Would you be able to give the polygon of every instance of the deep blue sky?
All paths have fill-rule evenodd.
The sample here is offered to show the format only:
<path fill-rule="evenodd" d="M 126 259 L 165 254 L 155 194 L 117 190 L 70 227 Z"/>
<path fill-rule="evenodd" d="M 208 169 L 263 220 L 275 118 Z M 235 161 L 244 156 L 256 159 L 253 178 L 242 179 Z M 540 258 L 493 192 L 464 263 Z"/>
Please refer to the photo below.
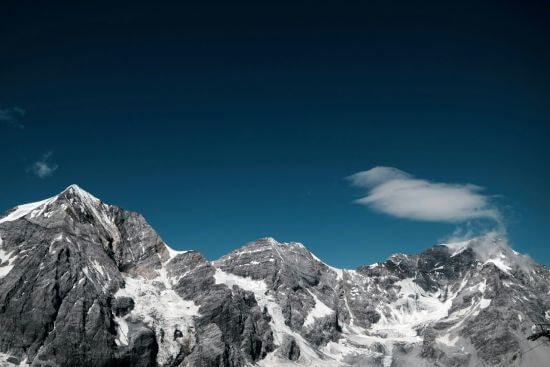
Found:
<path fill-rule="evenodd" d="M 142 213 L 168 244 L 177 249 L 198 249 L 211 260 L 257 237 L 272 236 L 281 241 L 301 241 L 329 264 L 348 267 L 379 261 L 395 252 L 417 252 L 451 234 L 458 225 L 392 218 L 351 202 L 365 193 L 351 186 L 343 177 L 378 165 L 396 167 L 426 180 L 482 185 L 503 212 L 513 247 L 532 256 L 538 261 L 550 265 L 549 135 L 550 131 L 550 14 L 541 2 L 414 2 L 405 1 L 343 2 L 165 2 L 76 5 L 19 1 L 2 3 L 0 29 L 0 109 L 11 116 L 0 122 L 0 210 L 51 196 L 74 182 L 107 202 Z M 58 168 L 45 178 L 36 177 L 37 160 Z"/>

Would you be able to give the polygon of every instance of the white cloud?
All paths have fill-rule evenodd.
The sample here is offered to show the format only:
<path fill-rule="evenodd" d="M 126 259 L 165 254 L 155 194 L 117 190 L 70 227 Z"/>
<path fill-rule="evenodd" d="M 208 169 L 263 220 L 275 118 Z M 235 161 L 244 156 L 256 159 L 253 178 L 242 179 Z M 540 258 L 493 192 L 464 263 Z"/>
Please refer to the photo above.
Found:
<path fill-rule="evenodd" d="M 28 170 L 40 178 L 45 178 L 50 176 L 58 169 L 58 165 L 51 162 L 52 152 L 48 152 L 43 155 L 42 159 L 35 162 L 33 164 Z"/>
<path fill-rule="evenodd" d="M 0 108 L 0 122 L 4 123 L 12 127 L 23 129 L 24 125 L 20 121 L 22 117 L 26 115 L 26 110 L 16 107 L 11 108 Z"/>
<path fill-rule="evenodd" d="M 376 167 L 369 170 L 356 173 L 348 177 L 353 185 L 359 187 L 367 189 L 367 195 L 357 200 L 356 203 L 362 204 L 380 212 L 397 217 L 425 221 L 448 222 L 460 222 L 473 219 L 486 218 L 492 219 L 498 222 L 500 218 L 499 212 L 489 201 L 488 197 L 481 193 L 483 188 L 469 184 L 438 183 L 416 178 L 405 172 L 393 167 Z"/>

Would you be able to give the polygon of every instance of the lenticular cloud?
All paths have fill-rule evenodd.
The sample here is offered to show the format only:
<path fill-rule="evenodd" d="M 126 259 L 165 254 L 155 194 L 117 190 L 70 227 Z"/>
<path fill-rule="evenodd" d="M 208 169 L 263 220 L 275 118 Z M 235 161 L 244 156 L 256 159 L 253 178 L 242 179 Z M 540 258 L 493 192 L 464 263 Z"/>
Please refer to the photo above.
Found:
<path fill-rule="evenodd" d="M 376 167 L 369 170 L 356 173 L 348 177 L 351 183 L 355 186 L 367 189 L 367 195 L 357 200 L 356 203 L 362 204 L 380 212 L 397 217 L 416 220 L 442 222 L 461 222 L 474 219 L 487 218 L 499 221 L 499 211 L 489 203 L 489 198 L 481 193 L 483 188 L 469 184 L 438 183 L 416 178 L 405 172 L 393 167 Z"/>

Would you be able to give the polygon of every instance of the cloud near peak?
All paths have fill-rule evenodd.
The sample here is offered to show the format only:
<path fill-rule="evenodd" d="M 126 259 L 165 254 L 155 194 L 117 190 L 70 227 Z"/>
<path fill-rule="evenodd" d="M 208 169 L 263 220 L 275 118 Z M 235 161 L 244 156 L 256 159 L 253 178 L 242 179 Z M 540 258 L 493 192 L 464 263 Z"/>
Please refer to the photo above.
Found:
<path fill-rule="evenodd" d="M 367 206 L 375 210 L 395 217 L 426 221 L 443 222 L 461 222 L 474 219 L 487 218 L 500 222 L 500 213 L 490 202 L 487 196 L 482 194 L 483 188 L 469 184 L 439 183 L 417 178 L 405 172 L 393 167 L 375 167 L 369 170 L 356 173 L 347 178 L 354 186 L 366 189 L 368 194 L 354 202 Z"/>

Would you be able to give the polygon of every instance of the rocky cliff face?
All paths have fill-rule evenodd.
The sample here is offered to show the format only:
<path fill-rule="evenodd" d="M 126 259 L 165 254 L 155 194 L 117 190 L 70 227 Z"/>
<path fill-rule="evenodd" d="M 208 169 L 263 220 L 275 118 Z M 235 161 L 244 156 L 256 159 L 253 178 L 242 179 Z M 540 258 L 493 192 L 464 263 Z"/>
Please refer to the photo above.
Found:
<path fill-rule="evenodd" d="M 463 243 L 440 245 L 414 256 L 398 254 L 381 263 L 350 270 L 331 268 L 298 243 L 281 244 L 270 238 L 259 239 L 213 262 L 208 261 L 195 251 L 176 252 L 167 246 L 141 216 L 104 203 L 74 185 L 49 200 L 18 206 L 0 219 L 0 365 L 65 366 L 471 366 L 543 366 L 550 357 L 550 346 L 526 341 L 532 324 L 550 319 L 550 273 L 548 269 L 513 251 L 498 236 L 490 235 Z"/>

